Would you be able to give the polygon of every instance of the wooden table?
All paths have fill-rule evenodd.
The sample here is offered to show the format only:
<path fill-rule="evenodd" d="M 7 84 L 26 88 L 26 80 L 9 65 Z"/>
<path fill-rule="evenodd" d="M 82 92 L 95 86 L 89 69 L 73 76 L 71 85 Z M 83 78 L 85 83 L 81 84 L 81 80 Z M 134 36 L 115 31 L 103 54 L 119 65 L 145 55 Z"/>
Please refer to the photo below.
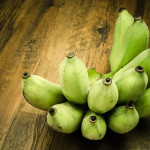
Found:
<path fill-rule="evenodd" d="M 21 90 L 21 84 L 22 80 L 21 76 L 23 72 L 27 71 L 33 74 L 39 75 L 53 82 L 58 83 L 59 79 L 59 69 L 61 62 L 68 52 L 73 52 L 86 64 L 87 68 L 91 68 L 96 67 L 97 71 L 102 73 L 106 73 L 110 71 L 109 58 L 113 40 L 114 27 L 118 14 L 119 7 L 125 7 L 132 15 L 139 14 L 144 17 L 144 20 L 150 28 L 150 1 L 142 0 L 92 0 L 12 0 L 0 0 L 0 149 L 5 150 L 29 150 L 31 149 L 46 150 L 50 149 L 55 150 L 59 149 L 70 150 L 83 149 L 87 150 L 91 149 L 110 150 L 150 150 L 150 118 L 142 119 L 137 127 L 132 131 L 123 135 L 119 135 L 108 130 L 104 139 L 100 141 L 89 141 L 82 137 L 80 130 L 72 134 L 68 135 L 58 133 L 49 128 L 46 122 L 46 112 L 38 110 L 27 103 L 23 97 Z"/>

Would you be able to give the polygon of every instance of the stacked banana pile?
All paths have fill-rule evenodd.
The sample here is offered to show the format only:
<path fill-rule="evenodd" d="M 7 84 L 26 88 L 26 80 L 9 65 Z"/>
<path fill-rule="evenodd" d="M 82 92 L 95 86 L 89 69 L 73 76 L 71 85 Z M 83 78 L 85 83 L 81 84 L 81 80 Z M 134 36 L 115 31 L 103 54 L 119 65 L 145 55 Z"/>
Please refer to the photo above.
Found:
<path fill-rule="evenodd" d="M 149 117 L 150 115 L 150 49 L 147 49 L 149 41 L 149 32 L 148 28 L 140 16 L 133 18 L 126 9 L 122 8 L 119 11 L 119 16 L 116 23 L 115 28 L 113 45 L 110 57 L 111 72 L 100 77 L 100 75 L 94 68 L 87 71 L 86 67 L 80 59 L 73 53 L 67 54 L 60 67 L 59 74 L 60 85 L 55 84 L 37 75 L 31 75 L 26 71 L 22 76 L 23 80 L 22 87 L 22 91 L 25 98 L 32 106 L 42 110 L 48 111 L 47 118 L 47 122 L 50 127 L 58 132 L 67 133 L 71 133 L 77 130 L 81 126 L 82 135 L 86 138 L 92 140 L 102 140 L 106 133 L 107 126 L 113 131 L 120 134 L 126 133 L 135 128 L 138 123 L 140 118 Z"/>

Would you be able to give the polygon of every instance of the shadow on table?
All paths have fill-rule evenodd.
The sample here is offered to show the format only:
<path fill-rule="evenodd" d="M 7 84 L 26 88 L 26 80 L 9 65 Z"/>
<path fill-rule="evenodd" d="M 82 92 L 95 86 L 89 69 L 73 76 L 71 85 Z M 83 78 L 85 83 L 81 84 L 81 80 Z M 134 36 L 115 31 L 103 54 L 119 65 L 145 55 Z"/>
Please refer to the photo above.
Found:
<path fill-rule="evenodd" d="M 50 149 L 54 149 L 75 150 L 88 150 L 92 149 L 93 150 L 97 149 L 104 150 L 133 150 L 140 149 L 149 150 L 150 148 L 150 118 L 144 118 L 146 119 L 141 119 L 137 127 L 133 130 L 128 133 L 124 134 L 117 134 L 113 132 L 109 129 L 107 129 L 107 132 L 103 140 L 99 141 L 92 141 L 88 140 L 83 137 L 82 136 L 80 129 L 78 129 L 75 133 L 69 134 L 63 134 L 56 132 L 54 137 L 53 142 L 50 148 Z"/>

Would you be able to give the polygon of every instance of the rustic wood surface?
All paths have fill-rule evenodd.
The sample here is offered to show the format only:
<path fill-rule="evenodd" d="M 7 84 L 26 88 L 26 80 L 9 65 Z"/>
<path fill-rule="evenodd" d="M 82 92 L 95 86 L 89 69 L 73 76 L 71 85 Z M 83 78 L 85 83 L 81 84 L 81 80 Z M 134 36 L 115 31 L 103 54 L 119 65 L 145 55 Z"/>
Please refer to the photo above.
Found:
<path fill-rule="evenodd" d="M 121 150 L 150 150 L 150 118 L 142 119 L 137 127 L 132 131 L 123 135 L 119 135 L 108 130 L 108 131 L 105 137 L 102 141 L 89 141 L 82 137 L 80 130 L 72 134 L 68 135 L 58 133 L 49 128 L 46 122 L 46 112 L 35 109 L 25 101 L 21 92 L 22 73 L 26 71 L 39 75 L 55 83 L 59 83 L 58 77 L 59 68 L 62 60 L 68 52 L 73 52 L 86 64 L 87 68 L 91 68 L 96 67 L 96 70 L 101 73 L 106 73 L 110 71 L 109 58 L 113 40 L 114 25 L 118 16 L 118 11 L 120 7 L 125 7 L 133 15 L 139 14 L 143 16 L 144 20 L 150 28 L 150 1 L 142 0 L 73 0 L 0 0 L 0 149 L 5 150 L 31 150 L 35 149 L 40 150 L 46 150 L 50 149 L 55 150 L 59 149 L 70 150 L 82 149 Z"/>

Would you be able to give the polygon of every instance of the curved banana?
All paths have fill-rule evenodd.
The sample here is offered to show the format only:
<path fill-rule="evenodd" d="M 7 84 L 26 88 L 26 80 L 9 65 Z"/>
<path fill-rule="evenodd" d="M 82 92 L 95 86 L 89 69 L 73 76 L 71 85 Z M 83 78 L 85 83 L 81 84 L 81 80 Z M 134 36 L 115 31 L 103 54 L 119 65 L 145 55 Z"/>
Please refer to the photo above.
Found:
<path fill-rule="evenodd" d="M 82 107 L 71 104 L 68 102 L 64 102 L 66 103 L 57 104 L 53 106 L 49 109 L 49 111 L 47 115 L 47 122 L 48 124 L 53 130 L 64 133 L 71 133 L 77 130 L 81 124 L 84 112 L 84 109 L 83 111 Z"/>
<path fill-rule="evenodd" d="M 86 67 L 81 60 L 77 57 L 76 57 L 74 53 L 68 53 L 66 57 L 61 64 L 59 74 L 60 83 L 62 91 L 64 95 L 67 99 L 69 101 L 75 103 L 82 104 L 86 103 L 87 99 L 88 92 L 89 88 L 89 84 L 88 73 Z"/>
<path fill-rule="evenodd" d="M 114 83 L 115 82 L 118 89 L 119 94 L 118 103 L 125 103 L 131 100 L 136 101 L 144 92 L 147 86 L 148 82 L 148 78 L 145 72 L 144 73 L 144 69 L 140 66 L 137 66 L 139 67 L 129 69 L 120 76 L 118 78 L 114 79 Z"/>
<path fill-rule="evenodd" d="M 135 128 L 139 121 L 139 115 L 136 109 L 132 103 L 133 102 L 129 102 L 126 106 L 120 106 L 113 109 L 108 116 L 108 122 L 107 124 L 109 128 L 113 131 L 117 133 L 122 134 L 126 133 L 130 131 L 134 128 Z"/>
<path fill-rule="evenodd" d="M 148 88 L 140 98 L 135 102 L 135 106 L 139 114 L 140 118 L 142 118 L 149 117 L 150 115 L 150 88 Z"/>
<path fill-rule="evenodd" d="M 120 8 L 119 11 L 119 15 L 115 25 L 114 36 L 113 44 L 110 56 L 110 64 L 113 64 L 113 61 L 116 61 L 116 53 L 118 53 L 118 49 L 121 44 L 126 31 L 130 25 L 134 22 L 134 19 L 128 12 L 125 8 Z"/>
<path fill-rule="evenodd" d="M 92 84 L 90 89 L 89 91 L 88 98 L 87 102 L 88 100 L 88 105 L 91 111 L 92 110 L 94 112 L 101 114 L 102 114 L 112 109 L 116 104 L 118 100 L 118 90 L 116 85 L 115 82 L 114 82 L 109 78 L 105 78 L 107 79 L 99 80 L 97 81 Z"/>
<path fill-rule="evenodd" d="M 149 68 L 150 64 L 150 49 L 148 49 L 142 52 L 129 63 L 117 72 L 113 77 L 113 79 L 117 78 L 118 77 L 123 74 L 124 74 L 125 71 L 129 69 L 134 68 L 138 66 L 142 66 L 144 69 L 149 79 L 150 79 L 150 66 Z M 150 80 L 148 82 L 148 86 L 146 87 L 150 87 Z"/>
<path fill-rule="evenodd" d="M 144 50 L 147 49 L 149 41 L 149 31 L 147 26 L 144 22 L 140 16 L 136 17 L 134 22 L 127 30 L 122 40 L 122 42 L 118 49 L 116 51 L 114 58 L 114 60 L 110 62 L 111 67 L 111 71 L 113 74 L 117 72 L 117 71 L 128 63 L 140 53 Z"/>
<path fill-rule="evenodd" d="M 83 136 L 84 137 L 90 140 L 99 140 L 103 139 L 106 133 L 107 127 L 106 123 L 103 117 L 89 110 L 88 110 L 85 115 L 83 119 L 81 127 L 81 131 Z"/>
<path fill-rule="evenodd" d="M 65 101 L 65 97 L 64 97 L 60 87 L 60 85 L 55 84 L 39 76 L 35 75 L 31 75 L 27 72 L 24 72 L 22 76 L 23 80 L 22 85 L 22 91 L 25 98 L 28 103 L 37 108 L 43 110 L 48 111 L 49 108 L 55 104 L 64 102 Z"/>

